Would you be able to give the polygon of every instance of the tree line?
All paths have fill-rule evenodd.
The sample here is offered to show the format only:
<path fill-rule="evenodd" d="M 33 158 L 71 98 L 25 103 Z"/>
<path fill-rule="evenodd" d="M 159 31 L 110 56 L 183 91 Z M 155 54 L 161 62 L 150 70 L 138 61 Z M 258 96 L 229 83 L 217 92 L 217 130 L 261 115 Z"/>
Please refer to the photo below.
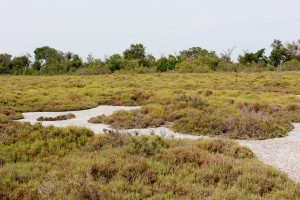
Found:
<path fill-rule="evenodd" d="M 114 54 L 102 60 L 89 55 L 85 62 L 78 55 L 70 52 L 65 53 L 56 49 L 46 46 L 35 49 L 33 59 L 29 54 L 15 57 L 6 53 L 0 55 L 0 74 L 31 75 L 45 75 L 68 74 L 84 74 L 88 75 L 97 74 L 104 74 L 113 73 L 117 71 L 144 73 L 173 71 L 182 72 L 193 72 L 230 71 L 243 71 L 247 70 L 251 71 L 274 70 L 300 70 L 300 40 L 291 42 L 284 45 L 280 40 L 274 40 L 271 45 L 271 52 L 269 56 L 266 56 L 265 49 L 261 49 L 256 52 L 250 52 L 246 51 L 241 55 L 238 56 L 237 62 L 233 62 L 231 56 L 234 48 L 223 51 L 219 56 L 215 51 L 211 51 L 198 47 L 193 47 L 186 50 L 180 51 L 178 55 L 161 56 L 158 60 L 152 55 L 146 53 L 146 47 L 142 44 L 133 44 L 121 54 Z"/>

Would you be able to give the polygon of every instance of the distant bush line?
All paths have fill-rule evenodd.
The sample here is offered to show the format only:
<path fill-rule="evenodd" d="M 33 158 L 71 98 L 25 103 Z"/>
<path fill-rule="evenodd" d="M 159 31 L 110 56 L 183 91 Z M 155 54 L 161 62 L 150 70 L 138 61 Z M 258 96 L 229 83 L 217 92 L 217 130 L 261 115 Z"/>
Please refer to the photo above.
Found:
<path fill-rule="evenodd" d="M 211 51 L 198 47 L 193 47 L 186 50 L 180 51 L 178 55 L 161 56 L 160 58 L 156 58 L 150 54 L 146 54 L 146 47 L 142 44 L 133 44 L 121 54 L 114 54 L 108 57 L 103 60 L 94 58 L 92 55 L 89 55 L 85 62 L 76 54 L 69 52 L 65 53 L 47 46 L 34 49 L 34 60 L 29 54 L 21 56 L 15 57 L 6 53 L 0 54 L 0 74 L 27 75 L 53 75 L 66 74 L 89 75 L 107 74 L 117 72 L 129 73 L 127 72 L 142 73 L 169 72 L 172 71 L 186 73 L 204 73 L 218 71 L 228 71 L 232 72 L 249 71 L 259 72 L 260 71 L 296 71 L 300 70 L 300 40 L 294 42 L 288 43 L 284 45 L 280 40 L 274 40 L 271 45 L 272 50 L 269 56 L 265 56 L 265 49 L 261 49 L 256 52 L 250 52 L 244 51 L 243 55 L 239 55 L 237 62 L 233 62 L 231 56 L 234 48 L 223 51 L 219 56 L 215 51 Z"/>

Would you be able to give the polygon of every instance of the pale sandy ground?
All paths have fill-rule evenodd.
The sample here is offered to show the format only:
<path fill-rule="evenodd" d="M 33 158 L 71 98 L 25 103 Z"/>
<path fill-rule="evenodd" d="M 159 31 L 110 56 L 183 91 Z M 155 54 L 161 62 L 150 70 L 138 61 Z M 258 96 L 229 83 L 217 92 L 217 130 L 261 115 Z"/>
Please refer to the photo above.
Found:
<path fill-rule="evenodd" d="M 264 140 L 235 140 L 240 144 L 249 147 L 255 154 L 259 160 L 280 170 L 288 174 L 289 177 L 295 181 L 300 182 L 300 123 L 294 124 L 295 129 L 289 133 L 287 137 Z M 108 125 L 98 124 L 91 124 L 86 121 L 92 117 L 98 116 L 103 114 L 110 115 L 115 111 L 120 110 L 126 110 L 139 109 L 140 107 L 111 106 L 110 106 L 99 106 L 93 109 L 78 111 L 56 112 L 39 112 L 23 113 L 24 119 L 17 121 L 28 122 L 32 124 L 37 123 L 36 119 L 41 116 L 53 117 L 64 114 L 72 113 L 77 117 L 73 119 L 62 121 L 41 122 L 44 126 L 53 125 L 58 127 L 75 126 L 83 126 L 92 130 L 96 133 L 103 133 L 103 129 L 110 129 Z M 169 129 L 164 127 L 157 128 L 137 129 L 126 130 L 126 132 L 134 134 L 137 132 L 144 135 L 158 135 L 169 138 L 191 139 L 206 138 L 208 137 L 197 136 L 175 133 Z"/>
<path fill-rule="evenodd" d="M 265 163 L 274 167 L 288 174 L 290 178 L 297 182 L 300 182 L 300 123 L 295 123 L 297 124 L 293 124 L 295 128 L 290 132 L 288 136 L 281 138 L 270 139 L 257 141 L 258 140 L 236 140 L 240 144 L 249 147 L 255 154 L 257 158 Z"/>
<path fill-rule="evenodd" d="M 106 115 L 110 115 L 114 112 L 118 110 L 129 110 L 138 109 L 141 107 L 111 106 L 98 106 L 98 107 L 86 110 L 77 111 L 57 112 L 34 112 L 22 113 L 25 118 L 17 121 L 25 122 L 29 122 L 32 124 L 38 122 L 36 119 L 41 116 L 48 117 L 57 117 L 55 116 L 71 113 L 75 115 L 74 119 L 59 121 L 45 121 L 41 122 L 44 126 L 53 125 L 57 127 L 78 126 L 83 126 L 88 128 L 92 130 L 96 133 L 103 133 L 103 129 L 112 129 L 108 125 L 100 124 L 92 124 L 87 122 L 91 117 L 95 117 L 103 114 Z M 160 127 L 156 128 L 136 129 L 125 130 L 128 132 L 134 134 L 137 132 L 144 135 L 150 135 L 154 134 L 169 138 L 196 139 L 200 138 L 200 136 L 196 136 L 177 133 L 175 133 L 169 129 L 164 127 Z"/>

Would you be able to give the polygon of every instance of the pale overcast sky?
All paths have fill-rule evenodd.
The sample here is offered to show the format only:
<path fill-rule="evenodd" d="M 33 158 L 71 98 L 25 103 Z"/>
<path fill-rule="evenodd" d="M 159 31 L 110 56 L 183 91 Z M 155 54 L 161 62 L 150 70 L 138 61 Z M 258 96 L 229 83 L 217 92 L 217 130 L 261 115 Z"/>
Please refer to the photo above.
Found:
<path fill-rule="evenodd" d="M 269 48 L 271 41 L 276 38 L 285 42 L 300 39 L 300 0 L 253 0 L 249 1 L 239 0 L 141 0 L 28 0 L 0 0 L 1 13 L 0 53 L 9 53 L 16 56 L 31 52 L 37 47 L 47 45 L 63 51 L 70 51 L 78 53 L 84 60 L 90 52 L 95 57 L 103 58 L 106 54 L 108 56 L 114 53 L 120 53 L 132 43 L 143 43 L 147 48 L 147 52 L 156 56 L 165 55 L 195 46 L 198 46 L 218 52 L 236 46 L 235 55 L 242 53 L 243 48 L 253 52 L 264 47 Z"/>

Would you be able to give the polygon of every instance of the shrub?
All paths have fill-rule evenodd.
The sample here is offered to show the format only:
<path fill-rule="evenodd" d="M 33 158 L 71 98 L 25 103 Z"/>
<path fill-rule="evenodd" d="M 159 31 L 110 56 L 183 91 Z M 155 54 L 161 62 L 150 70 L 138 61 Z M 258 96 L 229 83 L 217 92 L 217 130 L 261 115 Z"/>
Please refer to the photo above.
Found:
<path fill-rule="evenodd" d="M 65 120 L 74 119 L 75 117 L 75 115 L 71 113 L 68 114 L 60 115 L 59 115 L 55 117 L 46 117 L 42 116 L 37 118 L 37 121 L 58 121 Z"/>
<path fill-rule="evenodd" d="M 176 58 L 173 56 L 169 56 L 168 58 L 164 57 L 161 57 L 161 58 L 157 60 L 156 64 L 157 68 L 157 71 L 161 72 L 165 72 L 171 70 L 173 70 L 174 69 L 177 62 L 178 62 Z"/>
<path fill-rule="evenodd" d="M 285 62 L 277 67 L 277 70 L 280 71 L 300 71 L 300 62 L 298 60 L 295 59 Z"/>
<path fill-rule="evenodd" d="M 0 115 L 2 115 L 2 117 L 6 117 L 5 116 L 9 119 L 11 120 L 15 120 L 22 119 L 23 117 L 23 115 L 22 114 L 11 109 L 0 107 Z"/>
<path fill-rule="evenodd" d="M 217 71 L 228 72 L 236 72 L 241 71 L 242 67 L 240 65 L 232 63 L 227 63 L 221 62 L 218 64 Z"/>
<path fill-rule="evenodd" d="M 93 132 L 86 128 L 71 127 L 63 128 L 56 128 L 52 126 L 44 127 L 38 124 L 32 126 L 28 123 L 10 122 L 6 124 L 0 124 L 0 146 L 2 154 L 0 154 L 1 159 L 5 160 L 5 163 L 13 162 L 28 161 L 36 160 L 45 159 L 51 156 L 56 156 L 60 157 L 64 156 L 76 148 L 81 147 L 85 145 L 89 137 L 93 136 Z"/>
<path fill-rule="evenodd" d="M 143 91 L 139 90 L 133 90 L 132 93 L 131 100 L 132 100 L 138 104 L 139 104 L 139 105 L 143 103 L 147 100 L 152 96 L 154 95 L 150 92 Z"/>
<path fill-rule="evenodd" d="M 2 123 L 3 124 L 8 123 L 10 120 L 8 116 L 6 115 L 0 114 L 0 125 Z"/>
<path fill-rule="evenodd" d="M 176 99 L 175 99 L 174 103 L 183 102 L 187 103 L 190 106 L 197 109 L 200 109 L 206 106 L 206 104 L 204 100 L 198 95 L 192 96 L 182 95 L 182 96 Z"/>
<path fill-rule="evenodd" d="M 106 135 L 98 135 L 90 136 L 84 148 L 74 148 L 68 153 L 57 158 L 55 152 L 41 159 L 13 163 L 9 162 L 0 167 L 0 198 L 7 199 L 99 199 L 177 199 L 187 198 L 196 199 L 223 198 L 224 196 L 228 199 L 242 197 L 246 199 L 300 199 L 299 186 L 288 179 L 286 175 L 255 160 L 249 150 L 230 141 L 201 139 L 196 141 L 182 140 L 169 140 L 159 137 L 135 137 L 124 135 L 117 131 L 106 131 Z M 4 129 L 7 135 L 5 141 L 13 141 L 13 139 L 24 140 L 32 147 L 31 141 L 41 141 L 44 137 L 48 137 L 42 146 L 44 150 L 56 140 L 62 139 L 66 144 L 60 146 L 61 151 L 68 152 L 74 141 L 71 135 L 90 135 L 83 129 L 69 128 L 65 130 L 51 127 L 42 128 L 39 124 L 32 126 L 23 123 L 21 129 Z M 4 151 L 6 146 L 11 144 L 0 143 L 0 158 Z M 22 124 L 13 122 L 15 127 Z M 29 134 L 28 130 L 35 133 Z M 0 131 L 2 137 L 4 133 Z"/>
<path fill-rule="evenodd" d="M 199 114 L 184 117 L 178 120 L 173 124 L 172 129 L 177 132 L 202 135 L 219 136 L 227 137 L 237 139 L 247 139 L 251 138 L 256 139 L 263 139 L 275 137 L 281 137 L 285 135 L 288 131 L 292 129 L 292 125 L 287 121 L 274 118 L 270 117 L 266 117 L 259 115 L 254 115 L 245 113 L 232 116 L 223 116 L 221 119 L 218 115 L 221 113 L 216 113 L 214 112 L 209 114 L 204 112 L 197 113 Z"/>
<path fill-rule="evenodd" d="M 292 125 L 288 122 L 284 120 L 272 119 L 274 118 L 269 117 L 265 119 L 258 118 L 258 117 L 245 114 L 239 117 L 235 118 L 228 118 L 226 122 L 228 132 L 231 132 L 229 137 L 232 138 L 247 139 L 251 138 L 260 139 L 264 139 L 285 136 L 287 132 L 288 132 L 292 129 Z"/>
<path fill-rule="evenodd" d="M 175 70 L 182 73 L 205 73 L 209 72 L 214 71 L 216 70 L 219 62 L 219 60 L 217 57 L 209 56 L 199 56 L 201 57 L 191 58 L 193 59 L 188 59 L 176 65 Z"/>
<path fill-rule="evenodd" d="M 217 153 L 222 154 L 235 158 L 243 158 L 241 159 L 248 158 L 254 158 L 254 155 L 252 151 L 246 147 L 239 146 L 239 145 L 231 141 L 227 141 L 219 139 L 213 139 L 209 140 L 199 139 L 196 143 L 197 147 L 203 150 L 205 150 L 211 153 Z"/>
<path fill-rule="evenodd" d="M 107 115 L 101 115 L 99 116 L 93 117 L 88 120 L 89 123 L 96 124 L 101 124 L 103 120 L 106 116 Z"/>
<path fill-rule="evenodd" d="M 145 156 L 152 156 L 160 154 L 163 150 L 169 147 L 169 145 L 165 140 L 160 137 L 156 136 L 150 137 L 144 136 L 140 136 L 142 137 L 134 137 L 129 140 L 126 146 L 127 149 L 130 154 L 135 154 Z"/>
<path fill-rule="evenodd" d="M 110 148 L 112 147 L 116 148 L 117 147 L 123 146 L 125 142 L 129 135 L 124 132 L 123 132 L 116 130 L 104 130 L 104 132 L 105 134 L 100 136 L 98 135 L 96 136 L 90 141 L 88 146 L 92 147 L 92 149 L 93 151 L 102 149 L 102 148 L 106 146 Z"/>
<path fill-rule="evenodd" d="M 137 156 L 135 156 L 130 158 L 131 162 L 126 165 L 120 172 L 121 177 L 123 177 L 126 181 L 130 182 L 134 182 L 138 177 L 143 176 L 143 175 L 149 168 L 150 167 L 145 158 Z"/>
<path fill-rule="evenodd" d="M 138 110 L 125 111 L 123 110 L 114 112 L 111 116 L 104 117 L 100 123 L 109 124 L 114 128 L 124 128 L 122 129 L 138 128 L 157 127 L 161 125 L 165 122 L 162 116 L 163 111 L 161 106 L 151 105 L 150 105 Z"/>
<path fill-rule="evenodd" d="M 199 150 L 199 149 L 193 146 L 189 147 L 180 147 L 172 148 L 164 152 L 163 157 L 163 161 L 167 164 L 174 167 L 185 163 L 192 163 L 198 165 L 196 166 L 200 166 L 203 164 L 207 162 L 208 156 L 208 155 L 200 151 Z"/>
<path fill-rule="evenodd" d="M 94 180 L 98 180 L 100 178 L 104 178 L 104 180 L 107 184 L 109 182 L 118 171 L 118 170 L 116 167 L 115 161 L 113 160 L 107 160 L 100 163 L 95 163 L 92 165 L 90 173 Z"/>

